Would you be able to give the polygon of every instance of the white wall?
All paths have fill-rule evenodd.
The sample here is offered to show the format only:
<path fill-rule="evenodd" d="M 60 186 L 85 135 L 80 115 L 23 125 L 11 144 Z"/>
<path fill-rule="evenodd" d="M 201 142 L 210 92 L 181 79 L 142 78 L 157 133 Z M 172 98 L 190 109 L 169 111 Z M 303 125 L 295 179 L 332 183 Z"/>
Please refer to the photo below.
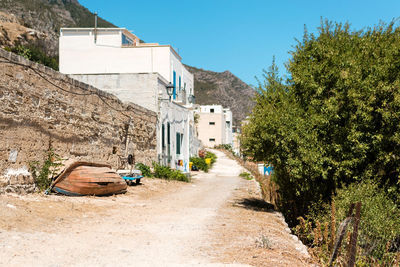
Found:
<path fill-rule="evenodd" d="M 121 100 L 125 102 L 131 102 L 158 113 L 158 106 L 159 76 L 157 73 L 139 74 L 131 73 L 133 74 L 81 74 L 69 75 L 70 77 L 93 86 L 101 90 L 106 91 L 115 95 Z"/>
<path fill-rule="evenodd" d="M 229 144 L 233 146 L 232 123 L 232 113 L 229 108 L 224 108 L 220 105 L 202 105 L 195 111 L 200 116 L 199 120 L 198 127 L 199 138 L 205 146 L 212 147 L 216 145 L 225 144 Z M 209 122 L 214 122 L 216 125 L 210 125 Z M 210 138 L 214 138 L 215 142 L 210 141 Z M 211 113 L 211 109 L 215 109 L 213 113 Z"/>
<path fill-rule="evenodd" d="M 165 164 L 168 164 L 168 143 L 167 136 L 168 122 L 170 125 L 170 167 L 178 169 L 184 172 L 189 172 L 190 142 L 190 122 L 192 119 L 190 116 L 190 111 L 186 108 L 174 103 L 165 100 L 161 102 L 160 119 L 160 135 L 159 144 L 161 148 L 161 156 L 160 160 Z M 183 134 L 183 139 L 181 143 L 181 152 L 178 156 L 177 152 L 176 133 Z M 164 140 L 165 148 L 162 147 L 162 126 L 164 124 Z M 178 166 L 178 160 L 183 160 L 183 166 Z"/>
<path fill-rule="evenodd" d="M 179 86 L 179 77 L 181 77 L 181 85 L 183 89 L 186 82 L 186 89 L 191 91 L 193 95 L 194 81 L 193 76 L 184 66 L 181 62 L 181 59 L 169 45 L 139 46 L 122 47 L 122 35 L 123 29 L 117 29 L 99 30 L 97 34 L 97 43 L 94 42 L 94 38 L 93 29 L 69 29 L 63 28 L 60 32 L 59 54 L 60 72 L 67 74 L 110 74 L 133 73 L 159 73 L 163 78 L 169 82 L 173 83 L 173 71 L 176 71 L 176 86 Z M 186 97 L 190 96 L 187 92 Z M 179 94 L 179 87 L 177 90 Z"/>
<path fill-rule="evenodd" d="M 229 144 L 233 146 L 233 139 L 232 122 L 232 113 L 229 108 L 228 108 L 223 109 L 223 110 L 225 117 L 225 144 Z"/>
<path fill-rule="evenodd" d="M 171 161 L 170 166 L 188 172 L 190 151 L 190 122 L 193 122 L 193 114 L 185 107 L 169 101 L 166 92 L 166 85 L 173 82 L 173 72 L 176 71 L 176 80 L 177 94 L 181 93 L 177 100 L 187 104 L 188 91 L 194 95 L 194 79 L 192 74 L 186 70 L 179 55 L 168 45 L 155 45 L 150 44 L 134 46 L 122 46 L 122 35 L 124 29 L 114 28 L 116 29 L 99 30 L 97 36 L 97 42 L 94 41 L 93 29 L 61 29 L 60 34 L 59 54 L 60 58 L 60 72 L 67 74 L 74 78 L 114 94 L 123 101 L 132 102 L 159 113 L 159 125 L 157 133 L 158 151 L 161 161 L 163 157 L 162 139 L 162 123 L 170 123 L 171 142 L 170 151 Z M 184 134 L 180 156 L 176 154 L 176 132 Z M 183 160 L 185 166 L 177 167 L 177 160 Z M 179 88 L 179 77 L 181 77 L 181 92 Z M 186 82 L 186 95 L 182 90 Z M 187 99 L 181 99 L 183 94 Z"/>
<path fill-rule="evenodd" d="M 221 113 L 199 113 L 198 132 L 198 138 L 200 139 L 204 146 L 209 147 L 214 147 L 215 145 L 219 145 L 224 143 L 225 135 L 225 124 L 224 115 Z M 210 125 L 210 122 L 215 123 L 212 125 Z M 211 141 L 210 139 L 214 139 L 216 141 Z"/>
<path fill-rule="evenodd" d="M 214 113 L 219 113 L 219 114 L 223 113 L 223 107 L 220 105 L 203 105 L 201 106 L 200 107 L 200 112 L 203 113 L 211 113 L 211 109 L 214 109 Z"/>

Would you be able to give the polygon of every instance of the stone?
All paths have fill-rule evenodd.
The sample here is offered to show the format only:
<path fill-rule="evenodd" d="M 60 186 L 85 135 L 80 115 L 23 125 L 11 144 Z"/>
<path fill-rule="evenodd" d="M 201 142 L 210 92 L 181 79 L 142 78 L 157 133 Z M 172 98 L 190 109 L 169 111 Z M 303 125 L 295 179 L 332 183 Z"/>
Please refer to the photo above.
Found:
<path fill-rule="evenodd" d="M 9 156 L 8 161 L 12 163 L 15 163 L 17 159 L 18 154 L 18 150 L 14 149 L 12 149 L 9 154 Z"/>
<path fill-rule="evenodd" d="M 55 83 L 65 91 L 55 87 L 29 68 L 11 64 L 1 64 L 0 71 L 0 118 L 0 125 L 8 125 L 0 128 L 0 146 L 4 152 L 0 154 L 0 192 L 11 192 L 23 184 L 24 192 L 31 192 L 35 190 L 33 178 L 27 174 L 20 176 L 11 175 L 5 179 L 1 177 L 9 169 L 17 169 L 28 166 L 35 161 L 42 163 L 46 159 L 49 147 L 53 148 L 55 153 L 63 158 L 74 158 L 87 161 L 112 164 L 113 169 L 117 167 L 119 155 L 125 151 L 125 136 L 129 135 L 128 151 L 135 151 L 136 161 L 149 165 L 157 159 L 157 142 L 156 137 L 153 133 L 157 126 L 157 113 L 133 104 L 124 104 L 114 96 L 110 94 L 76 81 L 62 74 L 26 60 L 16 55 L 0 49 L 0 56 L 28 65 L 40 73 L 45 71 L 47 79 Z M 133 127 L 129 127 L 128 133 L 124 127 L 128 120 L 125 114 L 130 116 Z M 92 95 L 80 96 L 72 93 L 87 93 L 92 91 Z M 15 104 L 16 97 L 22 104 Z"/>

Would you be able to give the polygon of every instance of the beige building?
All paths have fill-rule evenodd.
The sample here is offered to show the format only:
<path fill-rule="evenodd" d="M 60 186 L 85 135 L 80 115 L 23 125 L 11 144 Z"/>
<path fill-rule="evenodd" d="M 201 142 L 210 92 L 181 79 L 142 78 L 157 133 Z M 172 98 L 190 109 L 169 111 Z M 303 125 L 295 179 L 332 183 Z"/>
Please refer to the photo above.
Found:
<path fill-rule="evenodd" d="M 199 119 L 197 127 L 198 131 L 198 137 L 205 147 L 213 147 L 217 145 L 225 144 L 229 144 L 233 145 L 232 130 L 232 114 L 230 110 L 219 105 L 205 105 L 200 107 L 195 111 L 199 115 Z"/>

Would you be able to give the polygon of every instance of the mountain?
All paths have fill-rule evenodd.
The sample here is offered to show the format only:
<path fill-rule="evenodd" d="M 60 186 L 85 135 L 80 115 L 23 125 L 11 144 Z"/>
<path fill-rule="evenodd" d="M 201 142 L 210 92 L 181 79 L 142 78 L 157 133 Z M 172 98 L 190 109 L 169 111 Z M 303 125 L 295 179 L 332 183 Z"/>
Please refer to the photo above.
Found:
<path fill-rule="evenodd" d="M 245 83 L 229 71 L 219 72 L 214 72 L 185 65 L 188 70 L 194 75 L 194 87 L 196 99 L 196 104 L 204 105 L 217 104 L 230 108 L 233 114 L 233 124 L 239 126 L 241 121 L 245 119 L 250 112 L 254 104 L 253 98 L 255 93 L 254 89 Z"/>
<path fill-rule="evenodd" d="M 49 61 L 55 61 L 57 66 L 59 28 L 64 27 L 94 27 L 94 14 L 84 7 L 76 0 L 0 0 L 0 47 L 12 47 L 18 44 L 24 45 L 34 43 L 34 47 L 30 46 L 31 50 L 38 47 L 51 57 Z M 194 74 L 194 86 L 197 104 L 219 104 L 225 107 L 229 107 L 232 111 L 234 119 L 233 124 L 236 125 L 245 118 L 250 111 L 253 105 L 252 98 L 254 94 L 254 90 L 238 78 L 228 71 L 219 73 L 205 70 L 189 66 L 185 66 Z M 98 27 L 117 27 L 104 19 L 98 18 Z M 38 53 L 40 58 L 44 57 Z M 43 59 L 41 63 L 46 62 Z"/>
<path fill-rule="evenodd" d="M 9 26 L 6 21 L 10 19 L 4 18 L 12 13 L 18 23 L 30 31 L 34 30 L 40 34 L 45 34 L 40 39 L 44 44 L 48 53 L 52 56 L 58 55 L 58 36 L 60 27 L 94 27 L 94 14 L 84 7 L 76 0 L 0 0 L 0 12 L 3 12 L 7 15 L 0 16 L 0 21 L 2 24 L 0 28 L 0 34 L 3 33 L 3 42 L 12 42 L 15 40 L 9 40 L 9 36 L 4 37 L 4 32 L 8 32 L 4 25 Z M 116 27 L 113 24 L 98 17 L 98 27 Z M 25 40 L 23 34 L 22 37 L 16 40 L 24 43 Z M 10 28 L 15 29 L 15 27 Z"/>

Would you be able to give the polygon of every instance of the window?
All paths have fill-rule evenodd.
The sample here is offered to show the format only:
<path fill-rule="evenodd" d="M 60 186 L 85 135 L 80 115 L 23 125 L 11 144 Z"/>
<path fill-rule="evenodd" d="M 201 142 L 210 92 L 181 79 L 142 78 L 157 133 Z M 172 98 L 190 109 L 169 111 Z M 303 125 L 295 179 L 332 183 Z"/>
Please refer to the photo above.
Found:
<path fill-rule="evenodd" d="M 211 142 L 215 142 L 215 138 L 209 138 L 210 143 Z"/>
<path fill-rule="evenodd" d="M 230 121 L 226 121 L 226 127 L 230 128 Z"/>
<path fill-rule="evenodd" d="M 214 108 L 210 109 L 210 113 L 214 113 L 214 109 L 212 109 Z"/>
<path fill-rule="evenodd" d="M 122 45 L 133 45 L 133 40 L 126 36 L 127 35 L 122 34 Z"/>
<path fill-rule="evenodd" d="M 179 76 L 179 91 L 181 91 L 181 76 Z"/>
<path fill-rule="evenodd" d="M 209 125 L 215 125 L 215 122 L 209 122 Z"/>

